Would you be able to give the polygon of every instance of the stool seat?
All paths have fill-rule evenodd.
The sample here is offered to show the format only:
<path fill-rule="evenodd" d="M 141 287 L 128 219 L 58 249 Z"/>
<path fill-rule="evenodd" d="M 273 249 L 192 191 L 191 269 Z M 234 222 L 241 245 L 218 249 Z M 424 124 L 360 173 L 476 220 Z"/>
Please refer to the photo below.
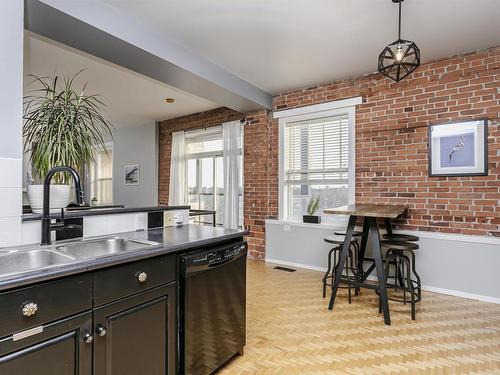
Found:
<path fill-rule="evenodd" d="M 324 238 L 324 241 L 328 243 L 340 245 L 344 243 L 345 239 L 343 236 L 340 236 L 332 235 Z M 357 240 L 353 237 L 351 240 L 351 244 L 357 242 Z"/>
<path fill-rule="evenodd" d="M 355 237 L 361 237 L 363 233 L 359 231 L 353 231 L 353 232 L 352 236 Z M 339 235 L 344 236 L 346 235 L 346 231 L 338 231 L 334 232 L 335 235 Z"/>
<path fill-rule="evenodd" d="M 409 251 L 410 250 L 416 250 L 420 247 L 417 243 L 413 242 L 409 242 L 390 240 L 382 240 L 380 243 L 382 247 L 390 249 L 405 251 L 405 250 Z"/>
<path fill-rule="evenodd" d="M 385 234 L 384 233 L 383 238 L 391 240 L 402 241 L 417 242 L 419 241 L 419 237 L 417 236 L 405 234 L 398 234 L 395 233 L 391 234 Z"/>

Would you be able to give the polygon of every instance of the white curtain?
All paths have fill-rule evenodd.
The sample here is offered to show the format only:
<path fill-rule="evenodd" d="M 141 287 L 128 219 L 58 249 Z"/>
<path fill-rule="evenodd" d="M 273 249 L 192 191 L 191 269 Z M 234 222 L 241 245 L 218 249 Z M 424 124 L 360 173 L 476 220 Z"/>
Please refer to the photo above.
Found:
<path fill-rule="evenodd" d="M 224 184 L 224 205 L 223 226 L 226 228 L 238 228 L 239 222 L 239 185 L 241 170 L 241 140 L 242 134 L 240 120 L 222 124 L 223 132 L 223 162 Z"/>
<path fill-rule="evenodd" d="M 186 148 L 185 133 L 182 131 L 178 132 L 172 133 L 172 147 L 170 171 L 169 192 L 169 205 L 188 205 L 187 182 L 187 169 Z"/>

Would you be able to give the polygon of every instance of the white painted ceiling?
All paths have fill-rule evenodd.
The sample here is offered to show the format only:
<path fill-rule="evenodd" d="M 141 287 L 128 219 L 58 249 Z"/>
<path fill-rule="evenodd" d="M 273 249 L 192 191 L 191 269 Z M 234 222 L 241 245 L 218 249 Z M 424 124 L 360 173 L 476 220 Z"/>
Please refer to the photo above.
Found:
<path fill-rule="evenodd" d="M 75 0 L 82 2 L 104 2 L 119 12 L 125 12 L 161 35 L 206 58 L 262 89 L 274 94 L 332 80 L 359 76 L 376 71 L 378 55 L 385 45 L 397 39 L 397 6 L 390 0 L 142 0 Z M 500 44 L 500 0 L 406 0 L 403 4 L 403 38 L 416 41 L 422 52 L 422 56 L 425 61 Z"/>
<path fill-rule="evenodd" d="M 24 57 L 25 95 L 30 90 L 36 88 L 36 85 L 29 85 L 32 79 L 26 75 L 33 74 L 40 76 L 51 76 L 56 75 L 70 77 L 79 71 L 85 69 L 75 82 L 77 88 L 81 88 L 84 84 L 88 83 L 86 93 L 91 94 L 100 94 L 107 105 L 107 115 L 115 127 L 143 125 L 158 121 L 207 110 L 219 107 L 219 105 L 138 74 L 70 48 L 42 38 L 26 32 Z M 167 104 L 164 99 L 171 96 L 176 101 L 172 104 Z"/>

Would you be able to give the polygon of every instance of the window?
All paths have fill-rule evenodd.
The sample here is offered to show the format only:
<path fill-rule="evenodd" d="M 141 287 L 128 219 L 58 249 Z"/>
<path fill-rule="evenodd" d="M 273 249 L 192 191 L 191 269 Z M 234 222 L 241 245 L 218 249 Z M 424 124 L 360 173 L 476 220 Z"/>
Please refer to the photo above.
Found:
<path fill-rule="evenodd" d="M 223 151 L 222 127 L 213 127 L 205 130 L 201 130 L 186 132 L 186 142 L 188 182 L 188 191 L 189 205 L 193 209 L 216 210 L 216 225 L 223 225 L 224 199 Z M 194 221 L 207 224 L 212 224 L 212 215 L 195 216 Z M 240 178 L 240 223 L 243 223 L 242 186 L 242 175 Z"/>
<path fill-rule="evenodd" d="M 349 108 L 335 109 L 317 112 L 307 112 L 307 108 L 300 108 L 303 112 L 280 118 L 280 218 L 284 220 L 301 221 L 302 215 L 306 214 L 308 203 L 311 198 L 319 197 L 320 203 L 317 214 L 321 215 L 323 208 L 336 207 L 349 204 L 354 202 L 354 106 Z M 276 117 L 280 117 L 279 111 Z"/>
<path fill-rule="evenodd" d="M 107 143 L 105 149 L 98 151 L 95 156 L 95 160 L 90 169 L 90 176 L 91 198 L 92 204 L 104 205 L 113 203 L 113 185 L 112 178 L 113 170 L 112 166 L 113 154 L 113 148 L 111 143 Z"/>

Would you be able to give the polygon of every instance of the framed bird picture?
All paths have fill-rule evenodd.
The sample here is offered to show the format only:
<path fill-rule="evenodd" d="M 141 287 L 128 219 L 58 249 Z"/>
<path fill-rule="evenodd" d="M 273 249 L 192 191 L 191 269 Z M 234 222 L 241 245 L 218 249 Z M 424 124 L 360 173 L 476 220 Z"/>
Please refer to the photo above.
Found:
<path fill-rule="evenodd" d="M 429 176 L 482 176 L 488 174 L 488 140 L 487 120 L 476 120 L 470 121 L 457 122 L 442 124 L 434 124 L 429 126 Z"/>

